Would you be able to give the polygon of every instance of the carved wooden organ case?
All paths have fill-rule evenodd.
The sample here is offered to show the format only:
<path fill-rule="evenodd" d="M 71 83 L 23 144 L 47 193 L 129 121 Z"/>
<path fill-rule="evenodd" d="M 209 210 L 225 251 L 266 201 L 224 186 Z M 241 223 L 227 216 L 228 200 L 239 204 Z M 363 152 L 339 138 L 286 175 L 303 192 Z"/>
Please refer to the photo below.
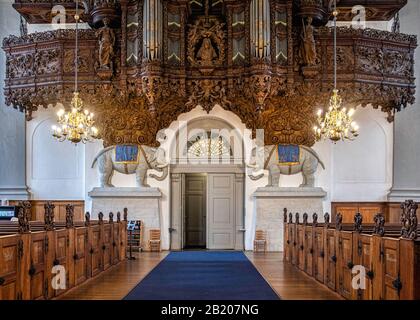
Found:
<path fill-rule="evenodd" d="M 300 144 L 311 146 L 316 142 L 312 127 L 316 124 L 316 109 L 328 105 L 333 83 L 333 30 L 326 26 L 332 16 L 327 0 L 122 0 L 86 0 L 82 17 L 92 28 L 80 31 L 79 72 L 80 96 L 96 115 L 96 122 L 105 146 L 122 143 L 135 143 L 156 146 L 156 135 L 159 130 L 167 127 L 181 115 L 199 105 L 209 113 L 216 104 L 237 114 L 250 130 L 265 129 L 265 144 Z M 417 38 L 413 36 L 370 29 L 356 29 L 341 26 L 338 30 L 338 85 L 345 104 L 349 106 L 370 105 L 387 113 L 389 121 L 393 120 L 394 113 L 414 102 L 414 52 L 417 46 Z M 5 90 L 6 104 L 25 112 L 29 121 L 38 108 L 61 104 L 68 107 L 73 91 L 75 31 L 67 28 L 52 31 L 8 37 L 3 40 L 3 48 L 6 53 L 6 73 Z M 66 0 L 48 1 L 16 0 L 14 6 L 29 23 L 51 22 L 51 11 L 44 9 L 63 2 L 70 23 L 76 3 Z M 365 1 L 370 19 L 389 19 L 406 3 L 384 0 L 388 5 L 375 6 L 376 1 Z M 109 27 L 115 38 L 107 65 L 101 59 L 101 32 Z M 340 20 L 351 19 L 352 0 L 339 0 Z M 306 38 L 312 46 L 313 56 L 305 55 L 303 43 Z M 103 23 L 105 18 L 111 22 L 108 26 Z"/>

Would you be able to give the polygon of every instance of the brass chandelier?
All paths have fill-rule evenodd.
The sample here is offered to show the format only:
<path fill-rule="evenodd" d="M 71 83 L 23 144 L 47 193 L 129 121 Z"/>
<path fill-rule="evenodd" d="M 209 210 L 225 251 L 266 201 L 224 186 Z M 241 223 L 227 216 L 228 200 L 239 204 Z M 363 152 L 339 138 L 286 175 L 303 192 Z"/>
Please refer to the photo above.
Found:
<path fill-rule="evenodd" d="M 63 142 L 67 140 L 75 144 L 81 143 L 91 142 L 98 138 L 98 130 L 94 126 L 93 113 L 90 113 L 87 109 L 83 110 L 83 102 L 79 96 L 78 87 L 78 25 L 80 17 L 78 13 L 78 1 L 76 1 L 76 12 L 75 16 L 76 26 L 76 33 L 75 37 L 76 41 L 75 52 L 75 89 L 71 103 L 71 111 L 67 112 L 63 109 L 62 109 L 57 112 L 58 120 L 58 125 L 52 125 L 52 134 L 54 138 L 61 142 Z"/>
<path fill-rule="evenodd" d="M 359 135 L 359 126 L 354 122 L 352 118 L 355 112 L 353 108 L 349 110 L 342 106 L 342 99 L 339 95 L 339 92 L 337 88 L 337 19 L 338 13 L 335 0 L 333 13 L 334 19 L 334 88 L 333 93 L 330 99 L 328 111 L 323 118 L 323 110 L 320 109 L 317 114 L 318 118 L 318 126 L 315 126 L 314 129 L 317 141 L 324 139 L 324 140 L 329 139 L 335 143 L 338 141 L 353 140 Z"/>

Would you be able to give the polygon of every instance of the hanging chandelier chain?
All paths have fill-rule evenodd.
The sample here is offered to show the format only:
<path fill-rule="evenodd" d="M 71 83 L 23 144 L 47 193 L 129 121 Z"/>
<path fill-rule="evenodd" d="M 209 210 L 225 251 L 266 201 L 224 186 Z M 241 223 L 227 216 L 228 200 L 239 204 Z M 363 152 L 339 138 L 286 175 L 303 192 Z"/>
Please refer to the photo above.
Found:
<path fill-rule="evenodd" d="M 315 136 L 317 140 L 325 139 L 329 139 L 335 143 L 340 140 L 352 140 L 359 135 L 358 131 L 359 127 L 352 119 L 355 110 L 353 109 L 348 110 L 342 106 L 342 99 L 338 93 L 337 84 L 338 83 L 337 78 L 338 63 L 337 54 L 337 21 L 338 13 L 336 0 L 334 0 L 333 11 L 333 33 L 334 37 L 333 41 L 334 85 L 333 93 L 330 99 L 328 111 L 326 113 L 323 117 L 323 110 L 318 110 L 318 120 L 319 126 L 314 126 Z"/>
<path fill-rule="evenodd" d="M 334 9 L 333 13 L 334 17 L 333 21 L 334 27 L 334 89 L 337 89 L 337 17 L 338 13 L 337 9 L 336 0 L 334 0 Z"/>
<path fill-rule="evenodd" d="M 78 0 L 76 0 L 76 12 L 74 17 L 76 22 L 75 33 L 75 92 L 78 92 L 78 44 L 79 46 L 78 42 L 79 22 L 79 14 L 78 10 L 79 8 L 79 4 Z"/>
<path fill-rule="evenodd" d="M 80 142 L 84 143 L 92 141 L 99 138 L 98 131 L 94 126 L 93 113 L 90 113 L 87 109 L 83 110 L 83 100 L 79 97 L 78 86 L 78 77 L 79 55 L 79 23 L 80 19 L 79 12 L 79 0 L 76 0 L 76 11 L 74 17 L 76 23 L 75 28 L 75 55 L 74 59 L 75 69 L 75 90 L 70 104 L 72 109 L 67 113 L 63 108 L 57 112 L 58 120 L 58 126 L 54 125 L 52 128 L 52 136 L 62 143 L 67 140 L 75 144 Z"/>

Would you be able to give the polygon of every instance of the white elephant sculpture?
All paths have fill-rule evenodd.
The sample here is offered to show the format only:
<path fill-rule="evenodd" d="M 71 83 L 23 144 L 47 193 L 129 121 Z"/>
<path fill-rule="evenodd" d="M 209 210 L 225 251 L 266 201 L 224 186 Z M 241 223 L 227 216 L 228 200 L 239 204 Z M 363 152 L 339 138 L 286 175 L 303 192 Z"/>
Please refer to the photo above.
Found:
<path fill-rule="evenodd" d="M 247 166 L 254 169 L 252 173 L 248 176 L 253 180 L 260 180 L 264 175 L 264 173 L 256 176 L 255 174 L 262 169 L 269 170 L 268 183 L 267 187 L 279 187 L 280 174 L 291 175 L 302 173 L 303 177 L 303 181 L 300 187 L 315 187 L 315 181 L 314 174 L 316 173 L 319 163 L 325 170 L 325 166 L 316 152 L 312 148 L 304 146 L 299 146 L 299 163 L 295 164 L 282 164 L 279 162 L 279 158 L 277 150 L 278 146 L 276 145 L 264 146 L 264 158 L 261 153 L 261 159 L 264 159 L 264 166 L 262 167 L 257 164 L 257 159 L 256 154 L 257 150 L 255 147 L 252 151 L 250 162 Z"/>
<path fill-rule="evenodd" d="M 125 174 L 136 174 L 136 181 L 137 187 L 144 188 L 151 187 L 146 183 L 147 177 L 147 170 L 152 169 L 162 172 L 162 176 L 158 176 L 154 174 L 150 174 L 149 176 L 159 181 L 165 180 L 168 174 L 168 163 L 166 163 L 164 148 L 153 148 L 146 146 L 142 146 L 138 145 L 138 163 L 117 163 L 115 160 L 115 152 L 116 146 L 111 146 L 100 151 L 93 161 L 92 168 L 98 163 L 98 168 L 100 175 L 100 183 L 101 187 L 114 187 L 111 182 L 115 170 L 116 171 Z"/>

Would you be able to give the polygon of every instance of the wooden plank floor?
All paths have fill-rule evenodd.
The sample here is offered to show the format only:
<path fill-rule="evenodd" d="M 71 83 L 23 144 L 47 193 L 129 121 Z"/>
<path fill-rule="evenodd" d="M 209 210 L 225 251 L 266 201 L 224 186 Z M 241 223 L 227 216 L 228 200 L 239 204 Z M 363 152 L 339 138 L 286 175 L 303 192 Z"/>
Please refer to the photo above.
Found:
<path fill-rule="evenodd" d="M 166 257 L 169 252 L 154 253 L 148 252 L 138 253 L 133 254 L 136 258 L 136 260 L 127 260 L 112 268 L 104 272 L 95 278 L 90 280 L 78 287 L 71 290 L 67 293 L 57 298 L 59 299 L 70 300 L 121 300 L 152 270 Z"/>
<path fill-rule="evenodd" d="M 59 297 L 59 299 L 74 300 L 119 300 L 123 298 L 151 271 L 156 267 L 159 262 L 165 258 L 168 252 L 156 253 L 143 252 L 136 255 L 137 259 L 133 261 L 125 261 L 107 271 L 95 278 Z M 291 299 L 294 300 L 332 300 L 341 299 L 338 295 L 333 292 L 288 264 L 283 263 L 282 258 L 282 253 L 277 253 L 255 254 L 252 252 L 246 252 L 245 254 L 280 297 L 285 300 Z"/>
<path fill-rule="evenodd" d="M 262 253 L 246 252 L 247 257 L 254 265 L 260 273 L 270 285 L 283 300 L 337 300 L 342 299 L 339 295 L 324 286 L 289 264 L 283 262 L 283 253 Z"/>

